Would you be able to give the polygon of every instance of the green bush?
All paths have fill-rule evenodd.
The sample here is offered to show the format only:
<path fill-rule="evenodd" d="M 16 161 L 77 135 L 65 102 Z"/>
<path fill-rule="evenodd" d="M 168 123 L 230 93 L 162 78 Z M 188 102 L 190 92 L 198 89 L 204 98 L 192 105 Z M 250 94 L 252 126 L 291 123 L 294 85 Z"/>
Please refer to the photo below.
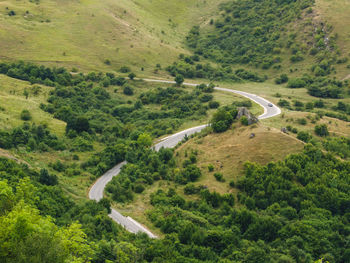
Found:
<path fill-rule="evenodd" d="M 209 104 L 209 108 L 211 109 L 215 109 L 219 107 L 220 105 L 220 103 L 216 101 L 210 101 Z"/>
<path fill-rule="evenodd" d="M 224 182 L 223 174 L 221 173 L 214 173 L 214 176 L 216 180 L 220 182 Z"/>
<path fill-rule="evenodd" d="M 129 86 L 125 86 L 123 89 L 123 92 L 125 95 L 132 96 L 134 93 L 133 89 Z"/>
<path fill-rule="evenodd" d="M 129 67 L 125 66 L 122 66 L 119 71 L 122 73 L 127 73 L 131 71 Z"/>
<path fill-rule="evenodd" d="M 297 138 L 300 140 L 305 142 L 309 142 L 312 138 L 311 134 L 307 133 L 309 132 L 300 131 L 299 133 L 298 131 Z"/>
<path fill-rule="evenodd" d="M 317 135 L 323 137 L 328 136 L 329 134 L 328 128 L 326 124 L 322 124 L 320 125 L 316 125 L 314 130 L 316 134 Z"/>
<path fill-rule="evenodd" d="M 249 119 L 245 116 L 242 116 L 240 120 L 241 124 L 247 126 L 249 125 L 248 120 Z"/>
<path fill-rule="evenodd" d="M 31 113 L 27 110 L 22 110 L 21 114 L 20 115 L 21 120 L 28 121 L 32 119 Z"/>
<path fill-rule="evenodd" d="M 214 165 L 213 164 L 209 164 L 208 167 L 208 171 L 210 172 L 214 171 Z"/>
<path fill-rule="evenodd" d="M 307 85 L 306 84 L 305 80 L 304 80 L 300 78 L 292 78 L 294 79 L 289 79 L 287 86 L 287 88 L 303 88 Z"/>

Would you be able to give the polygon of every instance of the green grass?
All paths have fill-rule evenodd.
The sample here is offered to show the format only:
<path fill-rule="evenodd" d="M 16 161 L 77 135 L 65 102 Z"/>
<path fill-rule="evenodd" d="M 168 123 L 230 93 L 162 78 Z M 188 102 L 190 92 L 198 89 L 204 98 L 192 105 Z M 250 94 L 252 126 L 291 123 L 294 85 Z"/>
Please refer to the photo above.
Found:
<path fill-rule="evenodd" d="M 282 133 L 279 130 L 267 127 L 261 124 L 256 124 L 248 127 L 242 126 L 236 123 L 231 130 L 221 134 L 212 133 L 202 138 L 196 138 L 189 141 L 177 149 L 177 162 L 180 167 L 182 163 L 186 158 L 186 152 L 188 155 L 193 151 L 198 151 L 197 164 L 202 170 L 202 176 L 196 184 L 199 185 L 205 185 L 212 191 L 223 193 L 232 191 L 228 184 L 232 180 L 236 181 L 243 173 L 243 164 L 248 161 L 264 164 L 273 161 L 281 160 L 289 154 L 301 151 L 303 147 L 303 143 L 290 136 Z M 215 172 L 223 173 L 225 182 L 218 182 L 214 177 Z M 215 166 L 213 173 L 208 171 L 209 163 Z M 250 133 L 255 133 L 255 137 L 250 140 Z"/>
<path fill-rule="evenodd" d="M 47 124 L 50 130 L 59 136 L 63 135 L 65 131 L 65 123 L 59 120 L 55 119 L 49 114 L 43 111 L 39 107 L 40 103 L 45 103 L 49 92 L 53 88 L 40 85 L 31 85 L 27 82 L 14 79 L 0 74 L 0 106 L 4 109 L 0 111 L 0 126 L 4 129 L 8 129 L 19 126 L 24 123 L 20 118 L 21 110 L 29 110 L 32 116 L 31 122 Z M 41 86 L 41 91 L 36 97 L 31 91 L 32 86 Z M 29 94 L 28 98 L 24 97 L 24 92 L 25 88 Z"/>
<path fill-rule="evenodd" d="M 183 40 L 189 29 L 195 24 L 200 24 L 206 22 L 209 15 L 221 1 L 208 0 L 192 1 L 181 0 L 177 1 L 123 0 L 118 1 L 108 0 L 103 1 L 91 0 L 74 1 L 58 0 L 41 1 L 37 4 L 24 0 L 1 0 L 0 5 L 0 42 L 2 47 L 0 51 L 0 59 L 33 61 L 38 63 L 80 68 L 84 70 L 97 70 L 108 71 L 117 70 L 123 65 L 130 65 L 134 71 L 140 71 L 141 66 L 145 68 L 144 74 L 148 76 L 152 74 L 157 63 L 166 66 L 171 61 L 175 60 L 179 53 L 188 53 L 184 48 Z M 16 16 L 8 16 L 9 9 L 16 11 Z M 111 60 L 111 65 L 103 64 L 106 59 Z"/>

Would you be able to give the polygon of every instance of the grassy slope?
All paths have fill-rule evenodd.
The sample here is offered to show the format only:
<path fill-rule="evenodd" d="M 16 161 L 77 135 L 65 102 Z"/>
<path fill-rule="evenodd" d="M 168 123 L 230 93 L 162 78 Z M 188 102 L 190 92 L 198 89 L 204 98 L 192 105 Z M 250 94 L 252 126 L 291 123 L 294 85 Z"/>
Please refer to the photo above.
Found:
<path fill-rule="evenodd" d="M 65 123 L 56 119 L 53 119 L 51 115 L 43 111 L 39 107 L 40 103 L 45 102 L 52 87 L 48 87 L 41 85 L 31 85 L 27 82 L 14 79 L 0 74 L 0 106 L 5 109 L 0 111 L 0 127 L 6 129 L 19 126 L 24 123 L 20 118 L 21 111 L 26 109 L 30 111 L 32 116 L 32 121 L 36 123 L 46 123 L 51 130 L 60 136 L 64 134 L 65 128 Z M 30 91 L 33 86 L 41 86 L 41 92 L 36 96 Z M 23 93 L 26 88 L 29 93 L 27 100 Z"/>
<path fill-rule="evenodd" d="M 2 48 L 0 52 L 0 59 L 20 59 L 42 63 L 52 63 L 71 67 L 75 66 L 83 69 L 116 70 L 122 65 L 131 65 L 135 71 L 144 66 L 148 76 L 158 62 L 165 66 L 181 52 L 186 52 L 182 44 L 185 36 L 192 25 L 206 21 L 205 17 L 213 10 L 220 1 L 209 0 L 191 1 L 181 0 L 176 2 L 163 0 L 154 1 L 148 0 L 122 0 L 118 1 L 108 0 L 103 1 L 91 0 L 74 1 L 60 0 L 41 1 L 38 5 L 25 0 L 16 1 L 12 0 L 0 0 L 0 41 Z M 11 17 L 6 14 L 13 9 L 17 15 Z M 105 59 L 112 61 L 110 66 L 104 64 Z M 28 9 L 29 14 L 25 14 Z"/>

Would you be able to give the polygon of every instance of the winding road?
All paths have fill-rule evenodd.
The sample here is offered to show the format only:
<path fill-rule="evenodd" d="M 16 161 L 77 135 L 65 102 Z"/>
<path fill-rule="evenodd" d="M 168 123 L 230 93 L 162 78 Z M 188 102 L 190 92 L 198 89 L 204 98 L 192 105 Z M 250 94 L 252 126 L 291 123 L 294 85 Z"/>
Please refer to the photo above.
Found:
<path fill-rule="evenodd" d="M 277 106 L 265 99 L 257 95 L 241 91 L 224 88 L 215 87 L 214 90 L 233 93 L 246 97 L 264 108 L 264 113 L 257 118 L 259 119 L 264 119 L 273 117 L 278 115 L 282 112 Z M 118 164 L 104 174 L 94 183 L 89 192 L 89 199 L 98 201 L 103 198 L 104 187 L 111 181 L 113 177 L 118 175 L 121 169 L 126 163 L 126 161 Z M 135 233 L 142 232 L 147 234 L 151 238 L 158 238 L 153 233 L 129 216 L 124 216 L 116 210 L 112 209 L 109 215 L 114 221 L 121 225 L 130 232 Z M 168 148 L 175 147 L 186 135 L 189 136 L 202 130 L 209 125 L 207 124 L 203 125 L 190 128 L 185 130 L 164 138 L 159 142 L 154 145 L 154 149 L 158 151 L 161 147 Z M 175 84 L 174 81 L 147 79 L 143 79 L 144 81 L 153 82 Z M 199 84 L 187 83 L 183 83 L 183 85 L 192 86 L 196 86 Z"/>

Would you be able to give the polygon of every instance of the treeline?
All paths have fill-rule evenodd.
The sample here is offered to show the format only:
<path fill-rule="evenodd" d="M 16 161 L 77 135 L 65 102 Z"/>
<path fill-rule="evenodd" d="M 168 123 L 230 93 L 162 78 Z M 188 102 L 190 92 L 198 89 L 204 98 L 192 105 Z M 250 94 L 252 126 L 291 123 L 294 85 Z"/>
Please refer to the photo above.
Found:
<path fill-rule="evenodd" d="M 211 80 L 228 80 L 236 82 L 240 82 L 246 80 L 256 82 L 264 82 L 267 78 L 267 76 L 261 76 L 254 72 L 244 69 L 236 69 L 234 72 L 230 64 L 224 64 L 219 67 L 214 67 L 207 63 L 200 63 L 200 58 L 198 55 L 190 56 L 184 56 L 182 53 L 179 57 L 179 61 L 174 62 L 174 63 L 165 69 L 173 76 L 181 75 L 187 78 L 203 78 Z"/>
<path fill-rule="evenodd" d="M 345 95 L 346 89 L 348 86 L 348 82 L 339 81 L 334 79 L 330 79 L 325 77 L 312 77 L 306 74 L 299 78 L 292 78 L 288 80 L 287 88 L 306 88 L 311 96 L 323 98 L 334 98 L 336 99 L 341 98 Z"/>

